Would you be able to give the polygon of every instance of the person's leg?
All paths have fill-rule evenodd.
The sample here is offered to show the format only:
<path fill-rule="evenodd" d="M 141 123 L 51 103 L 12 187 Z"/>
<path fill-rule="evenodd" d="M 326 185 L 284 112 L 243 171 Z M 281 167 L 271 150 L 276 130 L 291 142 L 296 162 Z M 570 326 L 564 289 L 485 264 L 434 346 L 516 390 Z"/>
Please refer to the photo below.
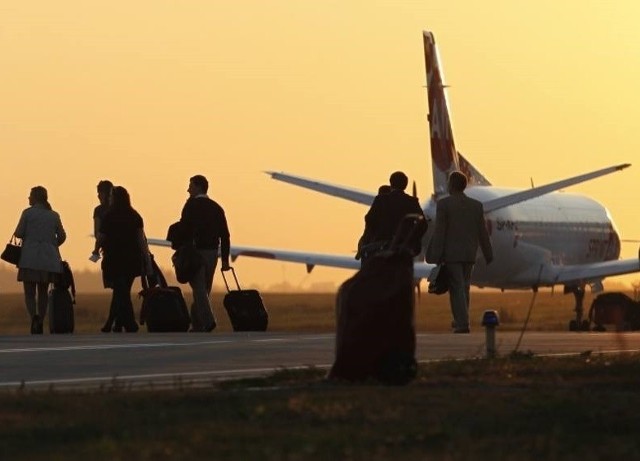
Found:
<path fill-rule="evenodd" d="M 116 322 L 120 322 L 127 332 L 135 332 L 138 330 L 138 326 L 135 320 L 131 298 L 131 288 L 133 284 L 134 277 L 126 275 L 119 275 L 113 278 L 113 286 L 112 309 L 115 309 L 116 315 Z"/>
<path fill-rule="evenodd" d="M 192 331 L 209 331 L 214 320 L 211 309 L 207 286 L 207 270 L 204 264 L 193 279 L 189 283 L 192 289 L 193 297 L 193 303 L 191 307 L 192 327 Z"/>
<path fill-rule="evenodd" d="M 23 285 L 26 309 L 32 319 L 37 314 L 36 295 L 36 283 L 24 281 Z"/>
<path fill-rule="evenodd" d="M 37 286 L 38 292 L 38 298 L 37 302 L 38 308 L 38 334 L 43 334 L 43 327 L 44 319 L 47 315 L 47 308 L 49 305 L 49 282 L 38 282 Z"/>
<path fill-rule="evenodd" d="M 470 324 L 469 317 L 470 295 L 471 277 L 474 265 L 473 263 L 464 263 L 463 266 L 463 275 L 465 290 L 466 313 L 467 313 L 468 324 Z"/>
<path fill-rule="evenodd" d="M 41 323 L 46 316 L 47 312 L 48 304 L 48 296 L 49 282 L 37 282 L 37 303 L 38 313 Z"/>
<path fill-rule="evenodd" d="M 218 260 L 218 251 L 208 250 L 202 251 L 205 264 L 205 279 L 207 290 L 207 296 L 209 301 L 211 316 L 210 320 L 207 324 L 206 331 L 211 331 L 215 328 L 217 324 L 214 311 L 211 303 L 210 296 L 212 289 L 215 272 Z"/>
<path fill-rule="evenodd" d="M 464 274 L 464 264 L 458 263 L 447 263 L 446 266 L 449 284 L 449 292 L 450 302 L 454 323 L 455 330 L 463 330 L 469 328 L 468 308 Z"/>
<path fill-rule="evenodd" d="M 30 316 L 31 321 L 30 334 L 37 334 L 38 328 L 39 320 L 37 316 L 36 293 L 36 283 L 32 282 L 24 281 L 23 285 L 25 301 L 26 308 Z"/>

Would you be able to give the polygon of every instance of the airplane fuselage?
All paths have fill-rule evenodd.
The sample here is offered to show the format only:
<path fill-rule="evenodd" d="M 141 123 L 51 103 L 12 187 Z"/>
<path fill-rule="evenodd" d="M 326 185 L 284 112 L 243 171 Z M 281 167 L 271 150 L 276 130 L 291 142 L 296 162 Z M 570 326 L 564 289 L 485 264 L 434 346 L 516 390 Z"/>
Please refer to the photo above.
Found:
<path fill-rule="evenodd" d="M 494 251 L 494 262 L 487 267 L 479 254 L 473 277 L 473 285 L 498 288 L 530 288 L 536 279 L 536 272 L 546 265 L 569 265 L 593 263 L 618 259 L 620 252 L 620 240 L 607 209 L 590 198 L 579 195 L 563 193 L 552 193 L 491 212 L 485 216 Z M 465 191 L 468 196 L 484 202 L 517 192 L 513 189 L 478 186 L 469 188 Z M 429 202 L 425 208 L 425 214 L 435 222 L 435 203 Z"/>

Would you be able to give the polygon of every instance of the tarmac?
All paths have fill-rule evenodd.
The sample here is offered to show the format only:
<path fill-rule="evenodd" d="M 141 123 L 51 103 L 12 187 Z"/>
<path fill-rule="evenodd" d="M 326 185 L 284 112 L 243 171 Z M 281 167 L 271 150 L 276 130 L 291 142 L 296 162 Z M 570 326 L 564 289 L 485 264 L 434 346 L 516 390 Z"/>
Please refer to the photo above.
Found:
<path fill-rule="evenodd" d="M 0 390 L 44 390 L 134 388 L 171 388 L 191 386 L 207 386 L 218 380 L 269 375 L 277 370 L 314 367 L 329 370 L 334 358 L 335 334 L 306 334 L 267 332 L 235 333 L 214 333 L 127 333 L 52 335 L 0 335 Z M 520 332 L 500 332 L 498 327 L 495 331 L 495 355 L 504 356 L 516 351 L 538 355 L 555 355 L 640 352 L 640 332 L 526 332 L 521 336 Z M 434 333 L 421 333 L 417 335 L 417 358 L 419 362 L 487 357 L 487 339 L 483 328 L 468 334 Z"/>

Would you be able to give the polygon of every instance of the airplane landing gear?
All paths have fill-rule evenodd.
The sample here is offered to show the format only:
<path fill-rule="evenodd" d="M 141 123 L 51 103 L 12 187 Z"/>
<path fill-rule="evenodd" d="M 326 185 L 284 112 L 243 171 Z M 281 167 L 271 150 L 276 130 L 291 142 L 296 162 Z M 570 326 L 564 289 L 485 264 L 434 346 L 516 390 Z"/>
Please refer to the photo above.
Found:
<path fill-rule="evenodd" d="M 576 317 L 575 319 L 569 322 L 569 331 L 589 331 L 590 321 L 587 319 L 583 319 L 583 302 L 585 294 L 585 286 L 578 286 L 574 287 L 565 287 L 565 293 L 573 293 L 575 300 L 575 307 L 574 309 Z"/>

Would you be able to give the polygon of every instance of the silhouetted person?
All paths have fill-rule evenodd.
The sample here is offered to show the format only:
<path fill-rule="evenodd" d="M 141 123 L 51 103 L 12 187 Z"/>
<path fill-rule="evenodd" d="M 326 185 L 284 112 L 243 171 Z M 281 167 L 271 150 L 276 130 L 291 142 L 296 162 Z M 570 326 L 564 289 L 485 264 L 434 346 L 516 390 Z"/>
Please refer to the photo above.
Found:
<path fill-rule="evenodd" d="M 469 307 L 471 274 L 476 260 L 478 247 L 481 248 L 486 264 L 490 264 L 493 259 L 491 242 L 487 231 L 482 203 L 467 196 L 464 192 L 467 185 L 467 178 L 462 172 L 453 171 L 448 178 L 448 190 L 450 195 L 437 202 L 436 217 L 436 222 L 433 236 L 428 246 L 426 258 L 428 262 L 438 264 L 445 263 L 448 277 L 450 302 L 453 318 L 454 333 L 469 333 Z"/>
<path fill-rule="evenodd" d="M 183 225 L 189 240 L 193 242 L 203 261 L 202 267 L 189 283 L 193 293 L 193 302 L 191 309 L 192 332 L 209 332 L 216 328 L 215 316 L 211 308 L 210 295 L 218 259 L 218 251 L 220 251 L 221 265 L 221 270 L 226 271 L 230 269 L 229 259 L 230 251 L 230 235 L 224 210 L 219 204 L 207 196 L 209 184 L 206 178 L 200 174 L 190 178 L 188 190 L 189 197 L 182 210 L 180 221 Z"/>
<path fill-rule="evenodd" d="M 374 200 L 365 218 L 365 233 L 369 242 L 386 246 L 391 242 L 404 217 L 409 214 L 417 214 L 424 217 L 424 213 L 416 197 L 410 196 L 404 192 L 408 184 L 408 178 L 402 171 L 396 171 L 390 175 L 390 192 L 386 194 L 379 194 Z M 415 255 L 421 252 L 420 246 L 421 238 L 426 230 L 426 226 L 418 230 L 415 236 L 412 249 Z M 426 218 L 422 222 L 426 225 Z"/>
<path fill-rule="evenodd" d="M 113 290 L 109 316 L 101 331 L 106 332 L 110 331 L 114 320 L 128 332 L 135 332 L 139 329 L 135 320 L 131 296 L 131 289 L 134 279 L 138 276 L 152 272 L 150 256 L 144 232 L 143 220 L 139 213 L 131 206 L 130 197 L 126 189 L 120 186 L 115 186 L 112 191 L 109 209 L 102 219 L 98 235 L 98 244 L 103 252 L 102 268 L 105 279 L 109 281 Z M 113 331 L 120 331 L 117 326 Z"/>
<path fill-rule="evenodd" d="M 47 190 L 41 186 L 32 187 L 28 200 L 30 207 L 23 211 L 15 231 L 15 236 L 22 239 L 22 249 L 18 267 L 17 280 L 23 282 L 26 307 L 31 317 L 31 334 L 43 334 L 43 321 L 47 313 L 49 283 L 55 282 L 62 272 L 62 264 L 59 247 L 66 239 L 66 234 L 61 222 L 59 214 L 53 210 L 49 203 Z"/>
<path fill-rule="evenodd" d="M 365 229 L 357 244 L 357 252 L 354 259 L 358 260 L 362 258 L 367 246 L 372 243 L 371 237 L 368 233 L 365 225 Z M 391 192 L 391 186 L 386 184 L 379 186 L 378 192 L 377 196 L 387 194 Z"/>

